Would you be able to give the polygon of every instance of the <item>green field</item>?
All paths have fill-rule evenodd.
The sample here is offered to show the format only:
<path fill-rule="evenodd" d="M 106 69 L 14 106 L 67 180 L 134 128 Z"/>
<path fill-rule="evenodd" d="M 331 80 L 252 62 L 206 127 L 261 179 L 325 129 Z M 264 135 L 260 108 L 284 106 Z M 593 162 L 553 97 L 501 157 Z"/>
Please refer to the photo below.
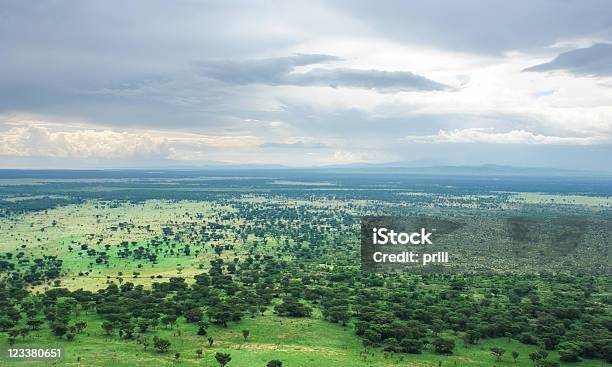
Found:
<path fill-rule="evenodd" d="M 460 189 L 450 184 L 429 192 L 407 185 L 382 188 L 329 179 L 238 179 L 234 177 L 163 180 L 85 180 L 10 182 L 0 188 L 2 211 L 0 218 L 0 297 L 0 349 L 37 347 L 64 348 L 64 358 L 51 361 L 2 360 L 2 365 L 113 366 L 183 365 L 216 366 L 216 353 L 230 353 L 229 366 L 263 366 L 275 358 L 290 366 L 534 366 L 530 354 L 547 348 L 546 362 L 563 366 L 602 366 L 611 346 L 612 294 L 610 275 L 605 270 L 610 254 L 607 232 L 591 228 L 586 242 L 564 243 L 565 249 L 549 253 L 546 262 L 514 263 L 505 253 L 506 242 L 469 241 L 453 250 L 469 259 L 461 273 L 370 275 L 359 271 L 359 218 L 364 215 L 409 215 L 483 216 L 471 225 L 495 225 L 493 232 L 503 231 L 506 217 L 533 215 L 537 231 L 548 216 L 571 215 L 573 219 L 597 216 L 597 221 L 570 220 L 560 235 L 576 233 L 572 223 L 599 223 L 610 215 L 609 196 L 498 190 L 472 183 Z M 559 350 L 576 347 L 574 362 L 560 360 Z M 435 345 L 440 340 L 455 342 L 451 353 L 442 353 Z M 152 345 L 155 337 L 169 341 L 169 350 L 158 350 Z M 403 343 L 417 343 L 417 351 L 408 352 Z M 490 348 L 502 348 L 504 352 L 499 361 Z M 87 324 L 81 331 L 74 328 L 81 320 Z M 538 257 L 537 248 L 526 252 Z M 37 328 L 27 322 L 39 320 Z M 242 330 L 250 331 L 245 341 Z M 576 275 L 562 269 L 575 269 Z M 206 336 L 197 334 L 204 327 Z"/>
<path fill-rule="evenodd" d="M 456 341 L 458 346 L 452 356 L 441 356 L 426 349 L 421 355 L 386 353 L 378 347 L 365 352 L 360 340 L 349 328 L 332 324 L 320 319 L 305 320 L 279 317 L 267 314 L 255 319 L 247 319 L 226 328 L 212 326 L 208 333 L 214 337 L 214 346 L 209 347 L 205 337 L 195 335 L 197 329 L 193 324 L 182 323 L 172 329 L 162 327 L 146 334 L 151 337 L 155 335 L 166 337 L 172 342 L 172 353 L 181 353 L 178 362 L 172 354 L 161 354 L 151 350 L 145 351 L 142 345 L 135 342 L 126 342 L 103 334 L 99 326 L 101 320 L 84 314 L 82 318 L 87 322 L 90 335 L 83 335 L 73 342 L 59 340 L 48 332 L 42 331 L 19 341 L 17 347 L 34 347 L 64 348 L 66 356 L 54 365 L 81 366 L 145 366 L 156 365 L 215 366 L 214 352 L 229 352 L 233 358 L 230 365 L 239 367 L 264 366 L 268 360 L 278 359 L 288 366 L 304 367 L 311 366 L 337 366 L 348 367 L 357 365 L 370 366 L 437 366 L 441 360 L 443 366 L 534 366 L 527 354 L 538 349 L 506 338 L 487 340 L 475 346 L 464 347 L 458 337 Z M 499 363 L 489 350 L 493 346 L 520 353 L 515 364 L 509 351 Z M 587 360 L 582 362 L 562 364 L 577 367 L 602 366 L 601 361 Z M 7 365 L 40 366 L 40 361 L 9 361 Z M 243 329 L 251 331 L 247 341 L 242 338 Z M 196 353 L 198 347 L 204 351 L 201 358 Z M 8 348 L 7 342 L 3 341 L 0 347 Z M 555 353 L 551 353 L 551 358 L 556 358 Z"/>

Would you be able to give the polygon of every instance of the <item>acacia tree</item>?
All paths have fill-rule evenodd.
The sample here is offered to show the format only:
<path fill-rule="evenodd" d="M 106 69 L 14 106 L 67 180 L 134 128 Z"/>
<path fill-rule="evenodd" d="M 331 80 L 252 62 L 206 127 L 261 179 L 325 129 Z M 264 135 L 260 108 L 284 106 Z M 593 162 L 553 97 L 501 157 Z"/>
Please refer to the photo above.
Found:
<path fill-rule="evenodd" d="M 436 338 L 432 343 L 434 347 L 435 352 L 441 354 L 452 354 L 454 349 L 455 345 L 454 341 L 451 339 L 440 338 Z"/>
<path fill-rule="evenodd" d="M 161 319 L 161 323 L 165 325 L 169 325 L 171 329 L 176 322 L 177 318 L 175 315 L 166 315 Z"/>
<path fill-rule="evenodd" d="M 160 338 L 156 336 L 153 341 L 154 341 L 154 348 L 158 350 L 160 353 L 164 353 L 168 352 L 169 349 L 171 344 L 167 339 Z"/>
<path fill-rule="evenodd" d="M 225 366 L 231 361 L 231 357 L 229 353 L 224 353 L 218 352 L 215 354 L 215 358 L 220 367 L 224 367 Z"/>
<path fill-rule="evenodd" d="M 65 335 L 68 331 L 68 327 L 63 323 L 55 322 L 51 325 L 51 329 L 54 335 L 60 338 Z"/>
<path fill-rule="evenodd" d="M 105 332 L 107 335 L 111 335 L 112 334 L 115 327 L 114 323 L 109 321 L 104 321 L 101 325 L 101 327 Z"/>
<path fill-rule="evenodd" d="M 198 326 L 197 335 L 204 336 L 206 336 L 208 332 L 207 327 L 208 329 L 208 325 L 206 322 L 200 321 L 198 324 Z"/>
<path fill-rule="evenodd" d="M 495 355 L 497 363 L 498 362 L 500 362 L 503 355 L 506 351 L 505 349 L 497 347 L 493 347 L 489 349 L 494 357 Z"/>

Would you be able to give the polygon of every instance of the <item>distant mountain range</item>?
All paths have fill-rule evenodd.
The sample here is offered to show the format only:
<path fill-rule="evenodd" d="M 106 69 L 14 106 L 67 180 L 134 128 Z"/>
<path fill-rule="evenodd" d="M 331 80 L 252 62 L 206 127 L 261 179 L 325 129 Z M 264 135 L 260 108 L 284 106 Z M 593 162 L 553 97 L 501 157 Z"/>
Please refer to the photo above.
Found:
<path fill-rule="evenodd" d="M 577 170 L 531 167 L 519 167 L 500 165 L 448 166 L 443 165 L 435 166 L 416 166 L 411 162 L 392 162 L 394 163 L 371 164 L 366 163 L 312 167 L 291 167 L 279 165 L 250 165 L 208 164 L 204 166 L 170 166 L 98 169 L 53 169 L 49 170 L 27 169 L 0 169 L 0 179 L 13 178 L 96 177 L 118 177 L 136 175 L 164 176 L 164 172 L 172 173 L 172 176 L 179 175 L 191 176 L 217 174 L 226 175 L 230 173 L 238 175 L 242 172 L 250 171 L 252 175 L 256 171 L 261 174 L 270 174 L 281 171 L 292 172 L 302 172 L 338 174 L 398 174 L 436 176 L 479 176 L 558 177 L 582 177 L 586 176 L 605 177 L 612 177 L 612 172 Z"/>
<path fill-rule="evenodd" d="M 339 166 L 332 166 L 321 168 L 313 168 L 316 170 L 337 170 L 346 172 L 377 173 L 381 174 L 383 173 L 431 175 L 455 175 L 478 176 L 612 176 L 612 172 L 594 171 L 561 169 L 557 168 L 523 167 L 518 167 L 492 164 L 468 166 L 449 166 L 445 165 L 435 166 L 413 166 L 410 164 L 403 164 L 399 162 L 394 163 L 376 164 L 358 164 Z"/>

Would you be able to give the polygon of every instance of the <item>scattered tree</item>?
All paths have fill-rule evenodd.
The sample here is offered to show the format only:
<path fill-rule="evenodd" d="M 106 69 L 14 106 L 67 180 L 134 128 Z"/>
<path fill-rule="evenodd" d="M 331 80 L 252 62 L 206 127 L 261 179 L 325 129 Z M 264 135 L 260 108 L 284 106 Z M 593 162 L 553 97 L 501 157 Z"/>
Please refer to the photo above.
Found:
<path fill-rule="evenodd" d="M 225 366 L 231 361 L 231 357 L 229 353 L 224 353 L 218 352 L 215 354 L 215 358 L 220 367 L 224 367 Z"/>

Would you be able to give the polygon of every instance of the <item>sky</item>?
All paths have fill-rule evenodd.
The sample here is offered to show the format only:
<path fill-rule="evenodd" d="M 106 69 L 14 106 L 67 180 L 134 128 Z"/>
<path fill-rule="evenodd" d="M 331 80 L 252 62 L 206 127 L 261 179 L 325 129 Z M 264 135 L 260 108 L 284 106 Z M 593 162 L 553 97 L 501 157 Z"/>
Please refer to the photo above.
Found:
<path fill-rule="evenodd" d="M 208 167 L 220 164 L 250 166 L 314 166 L 392 163 L 414 166 L 499 164 L 517 166 L 612 171 L 612 8 L 608 1 L 368 1 L 55 1 L 0 0 L 0 168 Z"/>

